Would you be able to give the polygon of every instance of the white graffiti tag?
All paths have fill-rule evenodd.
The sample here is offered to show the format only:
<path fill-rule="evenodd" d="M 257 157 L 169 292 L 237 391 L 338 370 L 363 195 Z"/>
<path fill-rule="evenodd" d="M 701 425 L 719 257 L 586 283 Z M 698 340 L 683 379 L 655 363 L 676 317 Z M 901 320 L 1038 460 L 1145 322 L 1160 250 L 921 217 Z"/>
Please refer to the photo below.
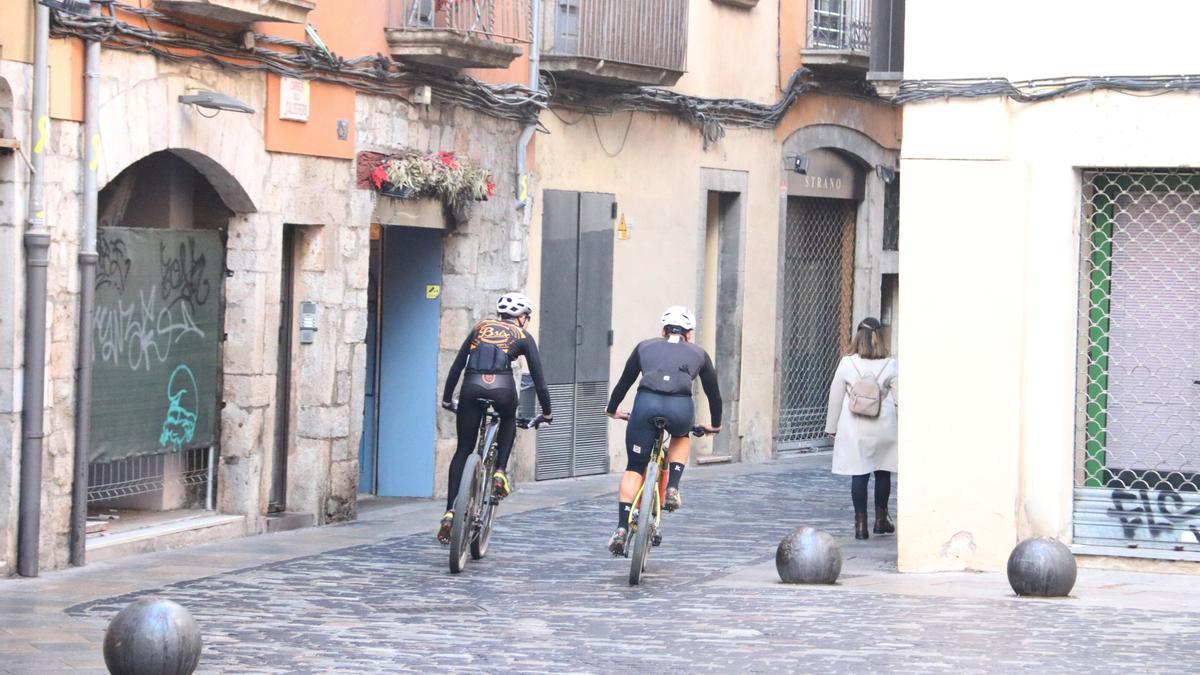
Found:
<path fill-rule="evenodd" d="M 190 304 L 185 302 L 159 308 L 157 287 L 151 287 L 149 292 L 139 291 L 139 302 L 127 305 L 119 298 L 115 304 L 97 306 L 95 317 L 97 348 L 96 355 L 103 361 L 118 365 L 125 359 L 131 370 L 149 369 L 156 363 L 162 364 L 168 360 L 173 345 L 189 335 L 202 338 L 206 335 L 197 325 L 192 315 Z"/>

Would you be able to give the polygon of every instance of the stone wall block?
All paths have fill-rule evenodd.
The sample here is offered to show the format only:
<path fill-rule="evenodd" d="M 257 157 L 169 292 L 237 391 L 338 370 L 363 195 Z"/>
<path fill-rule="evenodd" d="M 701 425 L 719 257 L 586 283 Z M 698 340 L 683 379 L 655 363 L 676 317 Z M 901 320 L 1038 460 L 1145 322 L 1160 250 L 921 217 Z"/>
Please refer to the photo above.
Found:
<path fill-rule="evenodd" d="M 480 247 L 480 243 L 477 238 L 464 236 L 452 236 L 444 239 L 445 253 L 444 252 L 445 272 L 452 274 L 472 274 L 476 273 Z"/>
<path fill-rule="evenodd" d="M 264 407 L 270 405 L 274 399 L 276 388 L 276 377 L 269 375 L 239 375 L 229 374 L 224 376 L 223 389 L 223 400 L 236 403 L 243 407 Z"/>
<path fill-rule="evenodd" d="M 260 453 L 259 442 L 263 435 L 264 423 L 264 409 L 243 407 L 227 402 L 221 414 L 221 451 L 223 456 L 247 458 Z"/>
<path fill-rule="evenodd" d="M 319 516 L 326 491 L 330 461 L 331 443 L 325 439 L 298 438 L 290 455 L 288 468 L 289 480 L 287 500 L 289 509 L 315 514 Z"/>
<path fill-rule="evenodd" d="M 349 433 L 349 419 L 345 408 L 333 407 L 322 407 L 302 406 L 297 414 L 296 427 L 298 436 L 307 439 L 327 439 L 348 437 Z"/>
<path fill-rule="evenodd" d="M 464 309 L 449 309 L 442 312 L 440 327 L 440 348 L 457 351 L 460 347 L 463 339 L 473 324 L 469 311 Z"/>

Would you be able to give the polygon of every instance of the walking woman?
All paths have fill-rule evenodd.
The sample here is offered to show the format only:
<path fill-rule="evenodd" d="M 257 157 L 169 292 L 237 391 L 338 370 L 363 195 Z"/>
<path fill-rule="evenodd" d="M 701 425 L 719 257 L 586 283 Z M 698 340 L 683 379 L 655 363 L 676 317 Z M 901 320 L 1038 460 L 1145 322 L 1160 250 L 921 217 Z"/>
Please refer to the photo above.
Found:
<path fill-rule="evenodd" d="M 851 493 L 855 514 L 855 538 L 860 540 L 869 538 L 867 527 L 867 488 L 872 472 L 875 477 L 874 501 L 875 511 L 874 534 L 890 534 L 896 530 L 889 518 L 888 505 L 891 489 L 891 473 L 897 471 L 897 364 L 883 343 L 880 321 L 869 317 L 858 324 L 848 355 L 841 359 L 830 387 L 826 431 L 834 440 L 832 470 L 834 474 L 852 476 Z"/>

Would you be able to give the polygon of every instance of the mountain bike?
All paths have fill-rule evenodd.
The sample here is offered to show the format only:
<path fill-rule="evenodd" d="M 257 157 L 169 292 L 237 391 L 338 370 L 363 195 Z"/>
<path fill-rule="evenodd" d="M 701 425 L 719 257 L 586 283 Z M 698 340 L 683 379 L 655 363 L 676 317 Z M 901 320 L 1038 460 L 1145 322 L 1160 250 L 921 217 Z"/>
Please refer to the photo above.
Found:
<path fill-rule="evenodd" d="M 498 445 L 496 439 L 501 416 L 493 409 L 494 401 L 487 399 L 477 399 L 477 404 L 484 408 L 480 426 L 479 440 L 474 452 L 467 458 L 454 505 L 454 519 L 451 531 L 449 549 L 449 565 L 451 573 L 460 573 L 465 567 L 469 556 L 477 561 L 486 555 L 500 498 L 493 493 L 491 478 L 494 471 Z M 525 429 L 535 429 L 545 422 L 539 415 L 531 419 L 517 418 L 517 427 Z M 452 409 L 457 411 L 458 401 L 454 401 Z"/>
<path fill-rule="evenodd" d="M 668 476 L 668 457 L 667 452 L 670 442 L 670 435 L 667 430 L 670 421 L 662 417 L 654 417 L 649 421 L 657 430 L 656 439 L 643 478 L 642 484 L 635 496 L 629 522 L 633 545 L 625 549 L 627 557 L 631 557 L 629 585 L 638 585 L 646 568 L 646 561 L 650 547 L 660 545 L 662 540 L 662 507 Z M 691 433 L 700 438 L 708 433 L 703 427 L 694 426 Z"/>

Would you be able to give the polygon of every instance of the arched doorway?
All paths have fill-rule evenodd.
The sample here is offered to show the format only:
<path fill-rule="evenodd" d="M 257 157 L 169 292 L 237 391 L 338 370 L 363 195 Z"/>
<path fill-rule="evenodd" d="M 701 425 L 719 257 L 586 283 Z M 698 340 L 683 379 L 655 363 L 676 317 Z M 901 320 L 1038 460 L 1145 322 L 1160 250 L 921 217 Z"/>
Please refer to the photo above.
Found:
<path fill-rule="evenodd" d="M 213 161 L 186 150 L 153 152 L 125 169 L 101 190 L 99 197 L 92 401 L 92 442 L 89 452 L 88 505 L 94 528 L 105 528 L 118 515 L 120 531 L 179 517 L 179 511 L 213 510 L 215 465 L 219 453 L 226 231 L 230 218 L 249 203 L 234 180 Z"/>
<path fill-rule="evenodd" d="M 779 311 L 779 368 L 776 449 L 784 451 L 828 445 L 825 428 L 829 384 L 840 357 L 846 351 L 854 322 L 870 315 L 886 319 L 888 329 L 895 320 L 895 290 L 898 284 L 898 253 L 887 249 L 887 209 L 895 197 L 897 151 L 886 149 L 860 131 L 833 125 L 814 125 L 796 130 L 783 144 L 785 192 L 781 195 Z"/>

